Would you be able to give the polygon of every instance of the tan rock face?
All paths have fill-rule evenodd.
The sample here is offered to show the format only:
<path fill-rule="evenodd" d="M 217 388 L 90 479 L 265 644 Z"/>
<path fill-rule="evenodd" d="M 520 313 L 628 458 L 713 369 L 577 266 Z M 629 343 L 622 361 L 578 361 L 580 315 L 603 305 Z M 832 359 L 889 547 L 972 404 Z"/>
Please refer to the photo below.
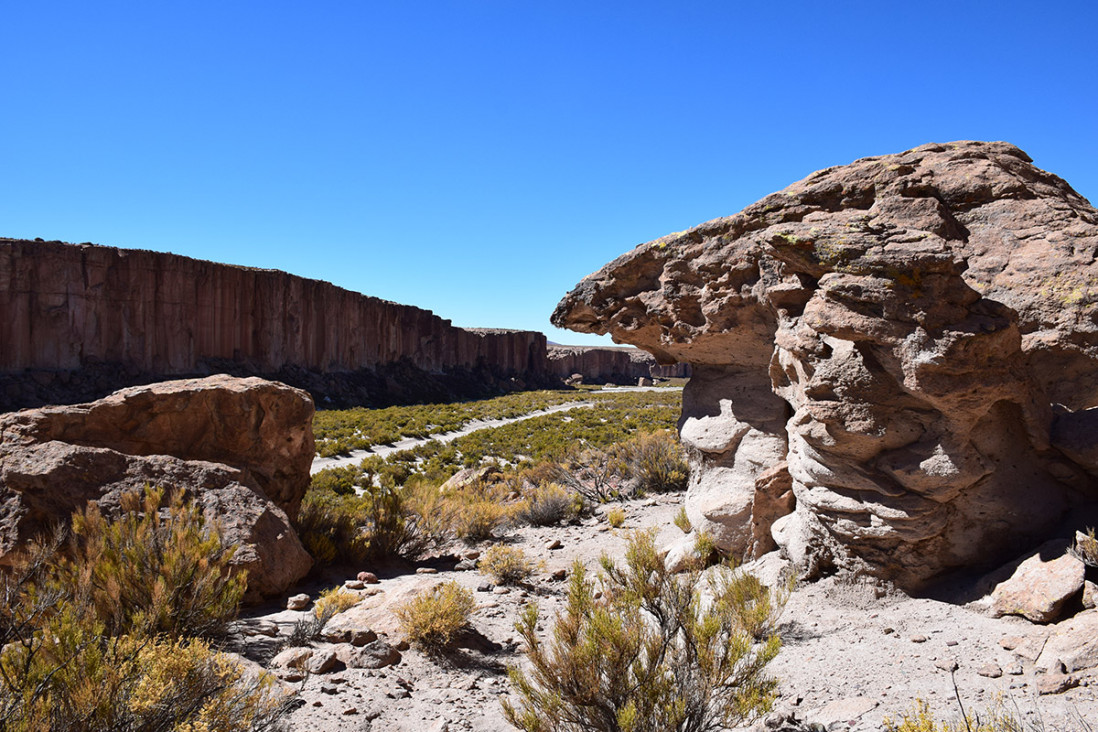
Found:
<path fill-rule="evenodd" d="M 141 489 L 147 484 L 183 491 L 201 503 L 208 520 L 216 521 L 223 539 L 239 546 L 233 562 L 249 571 L 249 594 L 254 597 L 282 592 L 306 573 L 312 562 L 290 525 L 309 483 L 309 469 L 313 454 L 312 401 L 305 392 L 257 378 L 241 379 L 219 376 L 196 380 L 175 381 L 124 390 L 95 403 L 23 411 L 0 416 L 0 562 L 29 539 L 95 500 L 108 516 L 117 509 L 121 492 Z"/>
<path fill-rule="evenodd" d="M 550 373 L 564 379 L 577 374 L 581 375 L 587 383 L 636 383 L 639 378 L 660 377 L 665 378 L 690 376 L 689 366 L 685 364 L 660 365 L 649 352 L 633 348 L 615 348 L 549 345 L 547 353 L 547 367 Z"/>
<path fill-rule="evenodd" d="M 731 216 L 638 247 L 582 281 L 556 308 L 553 323 L 583 332 L 604 333 L 647 350 L 663 361 L 689 362 L 695 371 L 685 393 L 681 432 L 695 468 L 686 508 L 694 525 L 713 527 L 726 551 L 751 555 L 757 551 L 755 513 L 770 515 L 773 536 L 806 575 L 833 566 L 863 566 L 908 587 L 919 585 L 942 571 L 1003 556 L 1040 537 L 1071 503 L 1094 489 L 1084 468 L 1051 445 L 1052 401 L 1067 405 L 1067 413 L 1098 402 L 1098 263 L 1098 212 L 1059 178 L 1033 167 L 1025 153 L 1005 143 L 962 142 L 924 147 L 821 171 Z M 773 506 L 756 511 L 758 480 L 785 460 L 797 506 L 779 519 Z"/>

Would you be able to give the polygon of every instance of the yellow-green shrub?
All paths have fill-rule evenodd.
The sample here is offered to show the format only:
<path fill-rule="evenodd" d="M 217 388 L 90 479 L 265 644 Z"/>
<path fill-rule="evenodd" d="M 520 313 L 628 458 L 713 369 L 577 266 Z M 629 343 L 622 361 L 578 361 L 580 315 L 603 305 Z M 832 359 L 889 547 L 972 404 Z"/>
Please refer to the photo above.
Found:
<path fill-rule="evenodd" d="M 417 595 L 395 610 L 399 623 L 409 642 L 428 652 L 440 652 L 448 646 L 458 632 L 467 626 L 475 605 L 472 593 L 454 581 L 447 581 Z"/>
<path fill-rule="evenodd" d="M 690 533 L 692 526 L 690 521 L 687 515 L 685 507 L 681 507 L 674 518 L 674 524 L 684 533 Z"/>
<path fill-rule="evenodd" d="M 517 584 L 527 579 L 534 572 L 534 564 L 526 556 L 522 549 L 503 545 L 497 545 L 491 547 L 484 552 L 479 561 L 478 566 L 478 571 L 493 578 L 498 585 L 510 585 Z"/>
<path fill-rule="evenodd" d="M 548 526 L 557 524 L 574 515 L 574 509 L 575 505 L 574 496 L 578 495 L 566 489 L 558 483 L 551 482 L 541 484 L 529 491 L 518 508 L 516 518 L 532 526 Z"/>
<path fill-rule="evenodd" d="M 934 717 L 926 700 L 917 699 L 911 711 L 903 714 L 899 722 L 889 717 L 883 720 L 886 732 L 1022 732 L 1027 726 L 1014 715 L 1003 708 L 1001 701 L 985 714 L 967 714 L 955 721 L 940 721 Z"/>
<path fill-rule="evenodd" d="M 1095 529 L 1089 528 L 1087 533 L 1077 540 L 1072 549 L 1073 554 L 1090 567 L 1098 567 L 1098 538 L 1095 533 Z"/>
<path fill-rule="evenodd" d="M 319 620 L 325 622 L 333 616 L 350 608 L 359 603 L 363 599 L 360 595 L 345 590 L 341 587 L 335 587 L 328 590 L 322 591 L 319 598 L 315 602 L 313 610 L 314 616 Z"/>
<path fill-rule="evenodd" d="M 503 701 L 505 716 L 514 725 L 528 732 L 570 732 L 577 729 L 606 730 L 695 730 L 742 726 L 770 708 L 777 683 L 763 672 L 781 646 L 776 634 L 759 643 L 739 630 L 730 606 L 736 599 L 719 596 L 704 610 L 697 588 L 701 572 L 695 571 L 674 575 L 668 572 L 654 544 L 654 532 L 644 532 L 630 539 L 623 568 L 603 556 L 601 577 L 602 599 L 595 600 L 596 584 L 588 579 L 582 563 L 574 564 L 565 609 L 558 615 L 549 641 L 543 640 L 537 629 L 539 617 L 536 605 L 528 605 L 516 627 L 525 642 L 532 671 L 528 673 L 515 666 L 508 671 L 519 705 Z"/>
<path fill-rule="evenodd" d="M 235 617 L 246 587 L 246 574 L 232 571 L 229 564 L 236 547 L 223 547 L 216 531 L 205 526 L 200 506 L 185 502 L 178 491 L 170 499 L 165 512 L 159 511 L 164 491 L 150 487 L 143 493 L 124 493 L 120 498 L 121 516 L 109 522 L 94 503 L 72 518 L 71 560 L 58 565 L 58 581 L 83 591 L 109 634 L 121 635 L 138 631 L 184 636 L 217 636 L 224 632 L 228 621 Z"/>
<path fill-rule="evenodd" d="M 660 492 L 685 490 L 689 476 L 689 470 L 682 447 L 676 438 L 669 431 L 660 431 L 647 434 L 640 434 L 623 443 L 620 447 L 624 454 L 631 476 L 638 481 L 638 489 L 643 492 Z"/>
<path fill-rule="evenodd" d="M 607 511 L 606 516 L 607 521 L 612 527 L 617 528 L 621 527 L 624 524 L 626 516 L 625 511 L 618 506 Z"/>

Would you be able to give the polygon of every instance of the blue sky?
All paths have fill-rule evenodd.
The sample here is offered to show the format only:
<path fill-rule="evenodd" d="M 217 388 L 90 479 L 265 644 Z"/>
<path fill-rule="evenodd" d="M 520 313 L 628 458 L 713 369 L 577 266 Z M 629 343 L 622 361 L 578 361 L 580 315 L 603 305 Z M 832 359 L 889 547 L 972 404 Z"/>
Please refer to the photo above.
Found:
<path fill-rule="evenodd" d="M 539 329 L 557 342 L 588 343 L 600 340 L 553 330 L 547 320 L 557 301 L 581 278 L 637 244 L 734 211 L 816 169 L 938 141 L 999 138 L 1013 142 L 1094 202 L 1098 196 L 1098 13 L 1091 2 L 785 2 L 369 2 L 9 2 L 0 5 L 0 234 L 158 250 L 242 265 L 281 269 L 394 301 L 426 307 L 459 325 Z"/>

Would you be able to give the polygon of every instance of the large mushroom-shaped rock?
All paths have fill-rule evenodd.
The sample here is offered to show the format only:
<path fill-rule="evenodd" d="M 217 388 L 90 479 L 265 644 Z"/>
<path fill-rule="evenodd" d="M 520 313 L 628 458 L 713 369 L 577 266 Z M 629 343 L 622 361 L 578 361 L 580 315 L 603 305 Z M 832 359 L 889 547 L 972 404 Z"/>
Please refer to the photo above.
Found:
<path fill-rule="evenodd" d="M 309 483 L 309 470 L 314 448 L 312 430 L 313 402 L 306 392 L 258 378 L 239 379 L 221 375 L 195 380 L 179 380 L 126 389 L 93 403 L 42 408 L 0 415 L 0 565 L 29 540 L 93 501 L 109 516 L 118 511 L 120 493 L 153 485 L 181 491 L 201 504 L 208 521 L 215 522 L 224 541 L 238 546 L 233 563 L 248 571 L 248 596 L 255 598 L 282 592 L 308 572 L 312 561 L 290 525 Z"/>
<path fill-rule="evenodd" d="M 831 566 L 865 569 L 912 588 L 947 570 L 1015 554 L 1044 535 L 1070 505 L 1092 490 L 1093 477 L 1052 445 L 1053 401 L 1069 413 L 1098 403 L 1098 212 L 1062 180 L 1033 166 L 1026 154 L 1006 143 L 961 142 L 926 146 L 818 172 L 738 213 L 640 246 L 584 279 L 553 313 L 553 324 L 643 347 L 664 362 L 689 362 L 694 374 L 684 393 L 680 432 L 694 468 L 686 506 L 692 525 L 711 531 L 726 552 L 754 557 L 768 547 L 757 538 L 765 527 L 807 576 Z M 795 498 L 793 513 L 777 518 L 773 499 L 760 501 L 760 490 L 772 483 L 784 460 Z"/>

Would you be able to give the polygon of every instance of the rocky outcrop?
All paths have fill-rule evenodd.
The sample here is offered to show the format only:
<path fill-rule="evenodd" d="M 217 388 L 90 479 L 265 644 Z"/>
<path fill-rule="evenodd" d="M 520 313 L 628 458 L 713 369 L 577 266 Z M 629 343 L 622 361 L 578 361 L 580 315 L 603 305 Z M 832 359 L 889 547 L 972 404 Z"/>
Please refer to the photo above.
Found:
<path fill-rule="evenodd" d="M 649 352 L 634 348 L 619 348 L 549 345 L 547 355 L 547 367 L 550 373 L 564 380 L 579 373 L 587 383 L 598 384 L 607 383 L 636 384 L 639 378 L 686 378 L 690 376 L 689 366 L 685 364 L 660 365 Z"/>
<path fill-rule="evenodd" d="M 532 331 L 464 330 L 428 311 L 350 292 L 326 283 L 279 272 L 213 263 L 170 254 L 81 244 L 0 239 L 0 345 L 0 376 L 32 372 L 34 378 L 60 388 L 90 368 L 103 383 L 117 385 L 118 376 L 133 384 L 145 379 L 200 374 L 227 368 L 235 372 L 305 378 L 307 374 L 343 375 L 405 363 L 426 374 L 483 370 L 501 378 L 535 379 L 545 373 L 545 336 Z M 0 394 L 0 408 L 30 403 L 22 384 L 7 380 L 12 394 Z M 329 379 L 307 381 L 323 392 Z"/>
<path fill-rule="evenodd" d="M 1077 444 L 1061 452 L 1054 445 L 1052 401 L 1062 404 L 1060 420 L 1098 402 L 1098 212 L 1062 180 L 1033 166 L 1025 153 L 1006 143 L 963 142 L 922 147 L 815 173 L 737 213 L 638 247 L 582 281 L 555 310 L 553 324 L 584 332 L 605 333 L 648 350 L 662 362 L 688 362 L 695 370 L 685 392 L 681 432 L 694 467 L 686 508 L 693 525 L 713 532 L 724 550 L 751 556 L 760 524 L 775 520 L 771 535 L 807 576 L 831 566 L 862 568 L 912 588 L 947 570 L 1012 555 L 1042 538 L 1071 504 L 1095 496 L 1091 466 L 1069 458 L 1088 452 Z M 784 460 L 796 502 L 792 514 L 774 517 L 774 501 L 755 498 Z"/>
<path fill-rule="evenodd" d="M 310 481 L 309 471 L 314 451 L 312 430 L 313 402 L 304 392 L 258 378 L 240 379 L 217 375 L 206 379 L 176 381 L 127 389 L 95 403 L 20 411 L 0 417 L 0 565 L 31 538 L 68 519 L 92 500 L 109 516 L 119 510 L 119 495 L 152 484 L 170 491 L 181 490 L 202 505 L 207 519 L 216 523 L 224 541 L 239 546 L 232 562 L 248 571 L 248 592 L 253 598 L 282 592 L 307 572 L 312 562 L 290 525 Z"/>

